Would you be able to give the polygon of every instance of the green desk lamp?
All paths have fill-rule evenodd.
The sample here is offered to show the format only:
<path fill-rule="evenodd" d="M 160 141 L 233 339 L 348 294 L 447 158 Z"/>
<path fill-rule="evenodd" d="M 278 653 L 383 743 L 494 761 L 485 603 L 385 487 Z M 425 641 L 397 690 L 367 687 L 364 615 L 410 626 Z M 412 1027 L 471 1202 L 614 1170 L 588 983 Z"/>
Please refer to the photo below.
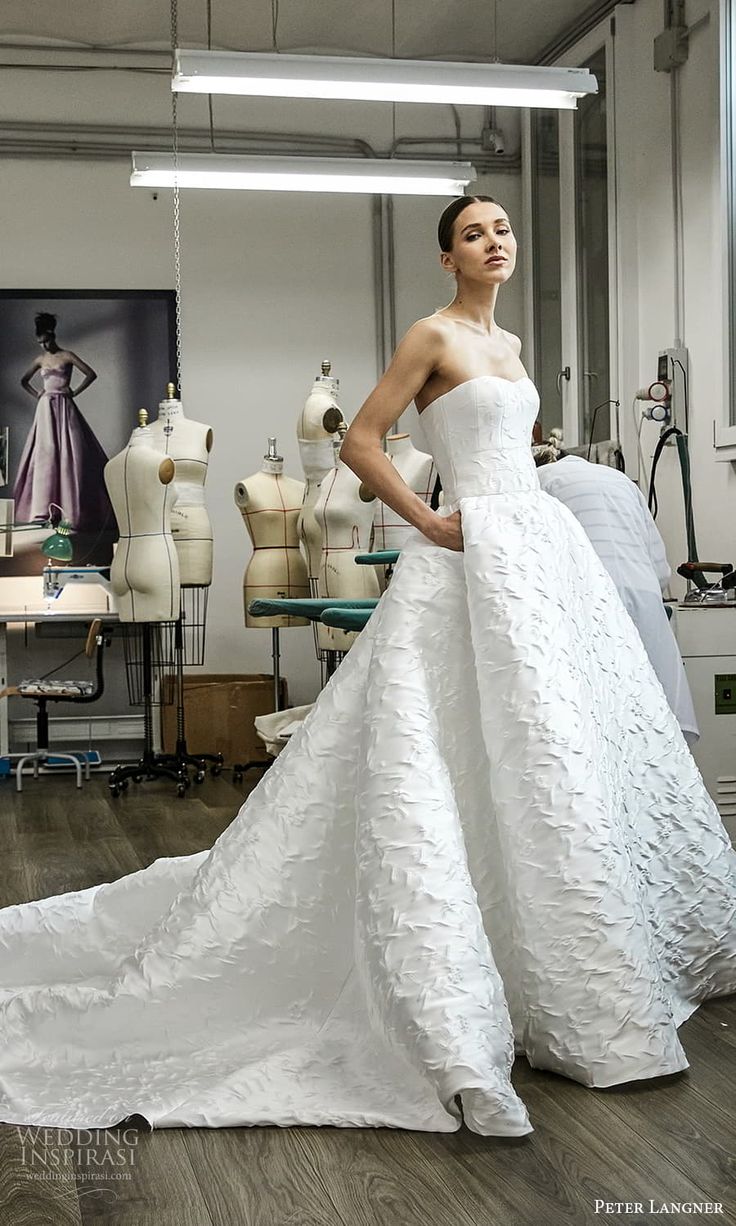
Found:
<path fill-rule="evenodd" d="M 56 562 L 67 563 L 73 559 L 73 548 L 71 538 L 72 526 L 68 520 L 62 517 L 51 535 L 40 544 L 40 552 L 48 559 Z"/>
<path fill-rule="evenodd" d="M 71 538 L 73 528 L 69 520 L 65 517 L 63 509 L 57 504 L 49 504 L 49 516 L 45 523 L 11 523 L 6 526 L 12 537 L 12 533 L 20 531 L 39 531 L 45 529 L 53 529 L 52 533 L 39 546 L 41 552 L 47 559 L 61 563 L 69 563 L 73 557 L 73 548 Z M 61 513 L 58 523 L 54 525 L 52 515 L 52 507 Z"/>

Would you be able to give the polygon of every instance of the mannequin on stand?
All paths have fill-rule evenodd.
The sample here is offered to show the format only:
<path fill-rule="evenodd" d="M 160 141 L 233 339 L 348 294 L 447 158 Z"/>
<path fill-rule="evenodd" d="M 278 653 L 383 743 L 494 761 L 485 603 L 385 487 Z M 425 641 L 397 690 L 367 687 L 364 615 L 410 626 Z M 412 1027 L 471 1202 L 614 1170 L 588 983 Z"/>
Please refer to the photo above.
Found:
<path fill-rule="evenodd" d="M 212 580 L 213 538 L 212 529 L 205 503 L 204 489 L 213 437 L 212 429 L 206 425 L 186 418 L 181 401 L 177 398 L 175 384 L 169 383 L 167 387 L 167 398 L 160 402 L 158 417 L 150 426 L 152 445 L 173 459 L 176 466 L 175 484 L 177 495 L 171 514 L 171 532 L 179 559 L 180 581 L 183 586 L 209 586 Z"/>
<path fill-rule="evenodd" d="M 386 436 L 386 454 L 407 485 L 429 506 L 437 475 L 432 456 L 417 449 L 408 433 L 401 433 Z M 383 502 L 377 499 L 375 512 L 373 550 L 393 550 L 402 548 L 407 535 L 412 530 L 412 526 Z M 385 573 L 383 567 L 376 567 L 381 590 L 385 590 Z"/>
<path fill-rule="evenodd" d="M 190 420 L 185 416 L 181 400 L 176 397 L 176 384 L 168 383 L 165 398 L 158 405 L 158 417 L 150 426 L 154 446 L 175 461 L 175 500 L 171 512 L 171 533 L 178 556 L 182 597 L 178 623 L 174 632 L 174 668 L 176 701 L 176 738 L 172 753 L 164 756 L 184 771 L 193 766 L 196 782 L 203 782 L 207 762 L 211 762 L 213 775 L 219 773 L 223 761 L 222 754 L 208 752 L 190 753 L 186 736 L 184 665 L 203 664 L 208 589 L 212 582 L 213 560 L 213 532 L 205 501 L 205 485 L 213 439 L 212 429 L 205 424 Z"/>
<path fill-rule="evenodd" d="M 313 513 L 318 496 L 321 481 L 335 466 L 340 437 L 336 428 L 344 419 L 337 400 L 339 381 L 330 374 L 331 363 L 323 360 L 320 374 L 315 379 L 297 423 L 297 437 L 302 465 L 306 481 L 303 501 L 297 524 L 297 534 L 305 556 L 311 594 L 316 595 L 318 590 L 318 579 L 322 545 L 321 531 Z"/>
<path fill-rule="evenodd" d="M 283 474 L 283 457 L 276 454 L 276 438 L 269 438 L 261 470 L 236 484 L 234 496 L 253 545 L 253 553 L 246 569 L 243 584 L 245 626 L 251 628 L 283 628 L 308 625 L 307 619 L 285 615 L 281 616 L 254 618 L 247 612 L 250 601 L 257 598 L 303 598 L 309 595 L 306 563 L 300 551 L 296 528 L 304 492 L 304 483 Z"/>
<path fill-rule="evenodd" d="M 174 461 L 168 457 L 163 458 L 154 443 L 146 410 L 139 412 L 140 427 L 132 432 L 128 445 L 108 462 L 104 470 L 104 479 L 115 514 L 120 534 L 111 567 L 110 579 L 120 621 L 148 623 L 175 620 L 179 615 L 180 593 L 179 560 L 170 529 L 170 512 L 176 496 Z"/>
<path fill-rule="evenodd" d="M 318 581 L 318 596 L 345 599 L 378 599 L 381 593 L 374 567 L 355 564 L 356 554 L 370 552 L 375 511 L 375 495 L 367 489 L 353 471 L 339 457 L 335 467 L 323 478 L 314 510 L 315 518 L 320 528 L 322 544 Z M 357 638 L 357 632 L 340 630 L 320 624 L 317 628 L 319 649 L 346 652 Z"/>

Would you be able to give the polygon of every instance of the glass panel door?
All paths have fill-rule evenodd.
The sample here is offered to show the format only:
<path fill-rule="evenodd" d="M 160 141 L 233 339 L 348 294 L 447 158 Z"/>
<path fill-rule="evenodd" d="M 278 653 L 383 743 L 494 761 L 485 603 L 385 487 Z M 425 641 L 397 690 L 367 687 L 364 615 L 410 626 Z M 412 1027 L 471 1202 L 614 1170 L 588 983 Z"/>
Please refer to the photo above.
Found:
<path fill-rule="evenodd" d="M 583 63 L 597 78 L 599 92 L 579 100 L 574 125 L 574 156 L 578 339 L 577 345 L 579 442 L 585 444 L 611 438 L 610 387 L 609 303 L 610 296 L 609 275 L 608 163 L 606 95 L 606 47 L 602 47 Z"/>
<path fill-rule="evenodd" d="M 543 439 L 548 439 L 552 427 L 562 427 L 562 402 L 558 374 L 561 366 L 562 348 L 561 315 L 560 210 L 560 168 L 558 111 L 534 110 L 530 115 L 532 211 L 532 230 L 534 238 L 533 288 L 535 379 L 541 400 L 540 419 Z"/>
<path fill-rule="evenodd" d="M 534 372 L 541 399 L 541 421 L 545 438 L 553 427 L 562 427 L 564 446 L 571 448 L 614 437 L 619 425 L 609 401 L 615 397 L 618 323 L 615 230 L 615 175 L 610 88 L 613 58 L 613 32 L 607 20 L 556 62 L 562 65 L 588 68 L 596 77 L 599 92 L 580 99 L 576 110 L 532 111 L 525 131 L 524 194 L 532 239 L 528 281 L 532 288 L 529 303 L 533 310 Z"/>

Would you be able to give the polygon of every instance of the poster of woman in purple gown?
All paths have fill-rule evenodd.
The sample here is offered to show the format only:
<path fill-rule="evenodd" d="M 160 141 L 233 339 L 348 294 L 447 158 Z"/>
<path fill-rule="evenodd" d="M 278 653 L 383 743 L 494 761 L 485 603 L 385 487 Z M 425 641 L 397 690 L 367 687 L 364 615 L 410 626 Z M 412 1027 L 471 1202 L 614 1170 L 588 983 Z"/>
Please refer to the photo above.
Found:
<path fill-rule="evenodd" d="M 36 335 L 42 351 L 22 377 L 20 386 L 37 402 L 34 419 L 21 456 L 13 489 L 16 522 L 47 521 L 51 505 L 62 508 L 73 529 L 82 532 L 99 528 L 111 520 L 112 510 L 106 490 L 103 473 L 108 457 L 74 401 L 98 378 L 95 370 L 73 352 L 59 345 L 56 336 L 57 316 L 46 311 L 35 315 Z M 82 374 L 82 380 L 74 391 L 71 382 L 75 370 Z"/>
<path fill-rule="evenodd" d="M 13 534 L 13 556 L 0 558 L 0 576 L 41 574 L 45 560 L 38 546 L 48 535 L 49 508 L 56 522 L 60 509 L 72 528 L 73 563 L 80 565 L 109 565 L 118 532 L 103 478 L 104 464 L 126 444 L 141 408 L 146 407 L 153 418 L 174 370 L 174 294 L 168 290 L 131 291 L 107 290 L 0 290 L 0 429 L 8 427 L 7 473 L 1 497 L 14 500 L 13 520 L 16 525 L 39 525 Z"/>

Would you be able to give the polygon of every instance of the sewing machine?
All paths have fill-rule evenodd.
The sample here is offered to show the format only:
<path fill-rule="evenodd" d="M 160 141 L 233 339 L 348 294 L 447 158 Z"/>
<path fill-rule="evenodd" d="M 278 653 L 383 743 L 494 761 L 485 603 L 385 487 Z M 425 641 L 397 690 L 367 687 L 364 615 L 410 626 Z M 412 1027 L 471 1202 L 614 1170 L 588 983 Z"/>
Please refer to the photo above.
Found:
<path fill-rule="evenodd" d="M 61 566 L 50 565 L 43 568 L 43 596 L 47 601 L 58 599 L 67 583 L 90 583 L 102 587 L 108 595 L 112 598 L 112 591 L 110 583 L 110 568 L 106 567 L 65 565 Z"/>

